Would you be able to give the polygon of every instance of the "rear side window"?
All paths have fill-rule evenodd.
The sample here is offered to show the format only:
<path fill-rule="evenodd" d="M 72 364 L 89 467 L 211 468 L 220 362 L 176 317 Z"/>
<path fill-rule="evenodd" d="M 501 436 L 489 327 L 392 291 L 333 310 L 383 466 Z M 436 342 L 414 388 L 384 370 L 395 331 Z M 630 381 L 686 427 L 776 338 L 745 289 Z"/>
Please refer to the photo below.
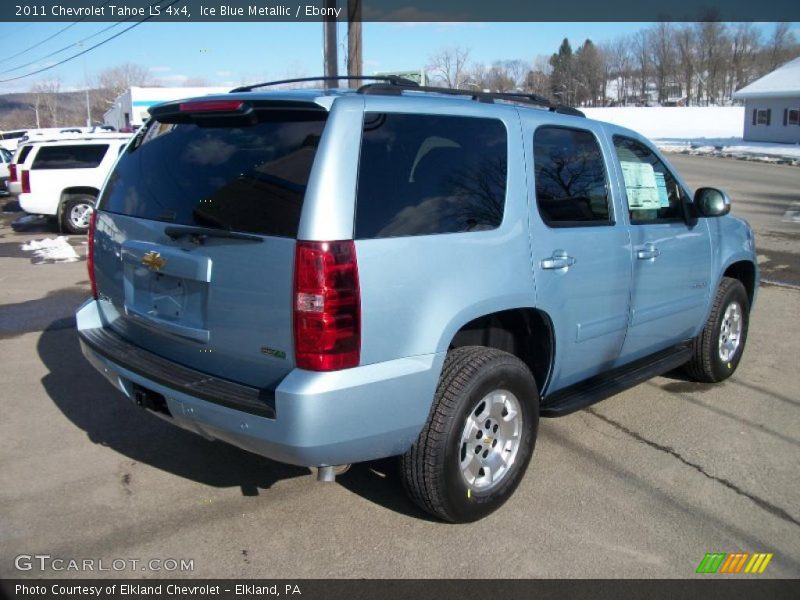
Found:
<path fill-rule="evenodd" d="M 99 209 L 136 217 L 173 223 L 284 237 L 296 237 L 306 188 L 327 113 L 321 110 L 260 110 L 258 120 L 252 125 L 226 125 L 223 120 L 210 125 L 162 123 L 152 118 L 123 153 L 101 196 Z"/>
<path fill-rule="evenodd" d="M 544 223 L 554 227 L 604 225 L 611 225 L 605 162 L 598 143 L 594 135 L 589 131 L 559 127 L 544 126 L 537 129 L 534 135 L 534 169 L 537 206 Z"/>
<path fill-rule="evenodd" d="M 365 117 L 359 169 L 355 231 L 356 237 L 362 239 L 452 233 L 493 229 L 499 226 L 503 218 L 507 173 L 507 134 L 503 123 L 495 119 L 432 115 L 367 113 Z"/>
<path fill-rule="evenodd" d="M 32 148 L 29 144 L 21 148 L 18 156 L 16 160 L 17 164 L 23 164 L 25 161 Z"/>
<path fill-rule="evenodd" d="M 96 168 L 102 161 L 109 147 L 107 144 L 48 146 L 44 146 L 40 148 L 33 161 L 31 169 L 77 169 Z"/>

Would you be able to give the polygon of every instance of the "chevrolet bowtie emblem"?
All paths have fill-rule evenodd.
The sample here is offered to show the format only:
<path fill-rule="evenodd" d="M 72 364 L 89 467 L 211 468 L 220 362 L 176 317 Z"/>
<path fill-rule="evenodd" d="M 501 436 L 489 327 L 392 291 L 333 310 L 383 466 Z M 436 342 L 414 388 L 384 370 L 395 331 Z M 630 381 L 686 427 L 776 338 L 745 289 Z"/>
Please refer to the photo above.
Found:
<path fill-rule="evenodd" d="M 165 265 L 167 261 L 161 256 L 159 252 L 153 251 L 149 251 L 145 253 L 141 261 L 143 265 L 154 271 L 158 271 L 162 269 Z"/>

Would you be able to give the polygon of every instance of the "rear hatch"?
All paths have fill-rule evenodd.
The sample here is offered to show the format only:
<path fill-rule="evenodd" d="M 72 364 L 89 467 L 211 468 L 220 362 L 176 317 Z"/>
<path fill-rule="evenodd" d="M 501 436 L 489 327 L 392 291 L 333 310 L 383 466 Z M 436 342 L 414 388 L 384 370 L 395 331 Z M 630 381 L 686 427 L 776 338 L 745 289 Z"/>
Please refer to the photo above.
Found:
<path fill-rule="evenodd" d="M 99 199 L 94 255 L 95 272 L 100 308 L 113 330 L 133 343 L 167 359 L 219 377 L 262 388 L 276 385 L 294 366 L 292 331 L 292 293 L 295 244 L 305 191 L 328 112 L 312 102 L 245 102 L 228 99 L 173 103 L 153 109 L 153 116 L 122 154 Z"/>

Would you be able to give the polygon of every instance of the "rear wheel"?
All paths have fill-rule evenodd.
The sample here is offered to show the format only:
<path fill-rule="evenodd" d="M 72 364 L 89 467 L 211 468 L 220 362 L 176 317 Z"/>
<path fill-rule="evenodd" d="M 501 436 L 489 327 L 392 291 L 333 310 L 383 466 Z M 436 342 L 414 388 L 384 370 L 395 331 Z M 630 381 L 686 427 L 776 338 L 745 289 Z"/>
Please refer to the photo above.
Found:
<path fill-rule="evenodd" d="M 740 361 L 747 337 L 749 321 L 749 301 L 747 293 L 742 283 L 736 279 L 725 277 L 720 284 L 708 319 L 702 332 L 693 342 L 693 356 L 684 369 L 690 377 L 697 381 L 710 383 L 719 382 L 731 376 L 735 371 Z"/>
<path fill-rule="evenodd" d="M 80 194 L 70 196 L 62 202 L 59 217 L 59 223 L 61 230 L 74 234 L 85 234 L 88 230 L 90 218 L 95 204 L 96 198 L 88 194 Z"/>
<path fill-rule="evenodd" d="M 429 420 L 417 441 L 401 459 L 404 484 L 411 498 L 426 511 L 446 521 L 467 522 L 482 518 L 500 507 L 512 494 L 523 476 L 532 454 L 536 438 L 539 410 L 539 396 L 533 376 L 527 366 L 513 355 L 494 349 L 473 346 L 458 348 L 448 353 L 434 400 L 434 405 Z"/>

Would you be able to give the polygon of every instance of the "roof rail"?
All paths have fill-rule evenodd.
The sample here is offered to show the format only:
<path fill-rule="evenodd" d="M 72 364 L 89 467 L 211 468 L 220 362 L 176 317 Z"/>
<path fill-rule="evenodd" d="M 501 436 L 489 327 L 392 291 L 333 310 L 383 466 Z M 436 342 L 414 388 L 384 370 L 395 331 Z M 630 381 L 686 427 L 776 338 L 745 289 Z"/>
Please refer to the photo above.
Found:
<path fill-rule="evenodd" d="M 548 109 L 550 111 L 575 116 L 586 117 L 582 111 L 566 105 L 555 103 L 540 95 L 517 92 L 487 92 L 476 90 L 470 90 L 413 85 L 408 86 L 403 83 L 394 82 L 391 86 L 381 83 L 364 85 L 356 91 L 362 94 L 374 94 L 399 95 L 404 91 L 423 92 L 459 96 L 468 96 L 479 102 L 492 103 L 496 101 L 515 102 L 537 106 Z"/>
<path fill-rule="evenodd" d="M 362 75 L 358 76 L 327 76 L 296 78 L 266 82 L 233 88 L 229 93 L 247 92 L 257 88 L 286 84 L 316 81 L 342 81 L 361 80 L 380 81 L 387 82 L 389 86 L 418 87 L 418 84 L 412 80 L 395 75 L 375 76 Z"/>

